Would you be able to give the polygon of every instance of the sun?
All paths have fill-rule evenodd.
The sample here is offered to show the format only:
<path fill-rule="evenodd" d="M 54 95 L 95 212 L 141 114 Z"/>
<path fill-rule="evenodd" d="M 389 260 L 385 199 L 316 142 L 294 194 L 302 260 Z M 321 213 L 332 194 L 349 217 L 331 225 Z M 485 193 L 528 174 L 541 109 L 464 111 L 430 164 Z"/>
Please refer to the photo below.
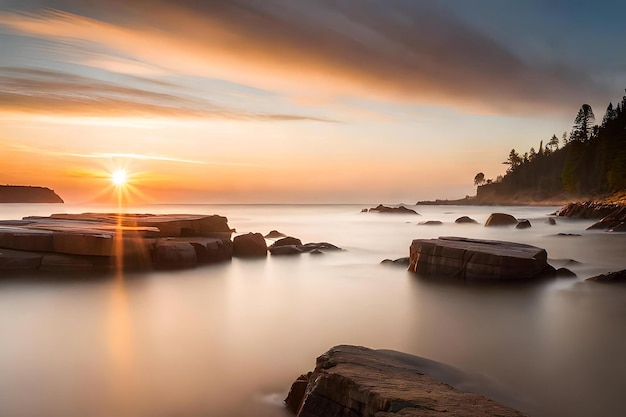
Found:
<path fill-rule="evenodd" d="M 122 186 L 126 184 L 128 180 L 127 174 L 125 170 L 121 169 L 120 169 L 111 173 L 111 178 L 110 178 L 112 182 L 115 186 Z"/>

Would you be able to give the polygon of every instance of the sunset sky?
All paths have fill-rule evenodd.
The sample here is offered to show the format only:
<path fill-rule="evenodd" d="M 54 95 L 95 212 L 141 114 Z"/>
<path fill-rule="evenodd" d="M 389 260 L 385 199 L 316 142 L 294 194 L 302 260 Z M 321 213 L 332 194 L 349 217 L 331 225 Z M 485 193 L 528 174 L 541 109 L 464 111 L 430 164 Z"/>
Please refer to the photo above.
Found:
<path fill-rule="evenodd" d="M 523 152 L 569 130 L 580 104 L 590 103 L 599 122 L 609 101 L 620 101 L 626 86 L 626 4 L 621 1 L 381 0 L 265 0 L 177 0 L 0 0 L 0 184 L 44 185 L 54 189 L 68 202 L 106 201 L 111 172 L 126 168 L 139 200 L 150 202 L 260 203 L 404 202 L 411 204 L 420 199 L 457 198 L 474 193 L 473 178 L 479 170 L 491 179 L 505 172 L 504 161 L 512 147 Z"/>

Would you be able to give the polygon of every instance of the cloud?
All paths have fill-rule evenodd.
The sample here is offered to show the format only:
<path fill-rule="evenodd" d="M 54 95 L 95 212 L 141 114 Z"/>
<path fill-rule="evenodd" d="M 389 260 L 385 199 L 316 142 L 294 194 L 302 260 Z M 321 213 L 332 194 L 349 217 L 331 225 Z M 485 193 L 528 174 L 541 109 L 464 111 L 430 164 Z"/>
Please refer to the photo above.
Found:
<path fill-rule="evenodd" d="M 155 117 L 221 120 L 295 121 L 334 122 L 328 119 L 288 114 L 261 113 L 218 106 L 208 101 L 188 96 L 177 95 L 104 82 L 88 77 L 44 69 L 26 68 L 0 67 L 0 111 L 15 113 L 29 113 L 87 117 Z"/>
<path fill-rule="evenodd" d="M 251 0 L 168 1 L 164 0 L 109 0 L 89 9 L 89 3 L 74 1 L 39 2 L 60 9 L 32 14 L 0 13 L 0 24 L 19 33 L 62 40 L 81 39 L 92 42 L 153 67 L 166 69 L 176 73 L 213 77 L 288 93 L 302 98 L 308 94 L 333 97 L 348 95 L 402 102 L 453 107 L 466 111 L 491 112 L 503 114 L 538 113 L 561 108 L 572 101 L 579 102 L 598 94 L 600 89 L 586 74 L 564 67 L 544 67 L 522 59 L 492 39 L 428 3 L 403 0 L 332 1 L 328 0 L 297 2 L 286 0 L 255 1 Z"/>

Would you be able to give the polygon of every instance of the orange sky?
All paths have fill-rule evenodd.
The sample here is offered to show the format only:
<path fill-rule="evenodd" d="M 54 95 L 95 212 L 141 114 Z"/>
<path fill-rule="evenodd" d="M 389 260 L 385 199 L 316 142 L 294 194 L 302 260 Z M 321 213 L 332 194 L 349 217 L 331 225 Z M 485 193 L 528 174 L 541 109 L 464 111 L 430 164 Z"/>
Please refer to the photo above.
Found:
<path fill-rule="evenodd" d="M 368 202 L 414 202 L 419 199 L 462 197 L 473 192 L 472 177 L 480 171 L 493 178 L 505 171 L 501 163 L 513 146 L 523 151 L 567 130 L 582 100 L 609 100 L 607 90 L 573 65 L 540 65 L 498 41 L 497 37 L 439 8 L 390 0 L 383 8 L 370 1 L 358 7 L 320 2 L 253 3 L 242 0 L 227 2 L 108 1 L 87 3 L 69 0 L 41 1 L 28 6 L 14 0 L 0 7 L 0 40 L 3 44 L 0 69 L 0 183 L 41 185 L 53 188 L 68 202 L 106 201 L 110 172 L 123 167 L 131 174 L 135 198 L 151 202 L 265 203 Z"/>

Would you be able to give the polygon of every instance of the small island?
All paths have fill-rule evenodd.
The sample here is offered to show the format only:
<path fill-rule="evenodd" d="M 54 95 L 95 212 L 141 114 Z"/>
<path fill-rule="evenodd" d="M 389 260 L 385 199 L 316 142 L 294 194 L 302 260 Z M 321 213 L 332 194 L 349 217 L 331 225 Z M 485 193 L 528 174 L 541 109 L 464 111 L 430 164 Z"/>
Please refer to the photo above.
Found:
<path fill-rule="evenodd" d="M 51 189 L 46 187 L 36 186 L 0 185 L 0 203 L 64 203 L 63 199 Z"/>

